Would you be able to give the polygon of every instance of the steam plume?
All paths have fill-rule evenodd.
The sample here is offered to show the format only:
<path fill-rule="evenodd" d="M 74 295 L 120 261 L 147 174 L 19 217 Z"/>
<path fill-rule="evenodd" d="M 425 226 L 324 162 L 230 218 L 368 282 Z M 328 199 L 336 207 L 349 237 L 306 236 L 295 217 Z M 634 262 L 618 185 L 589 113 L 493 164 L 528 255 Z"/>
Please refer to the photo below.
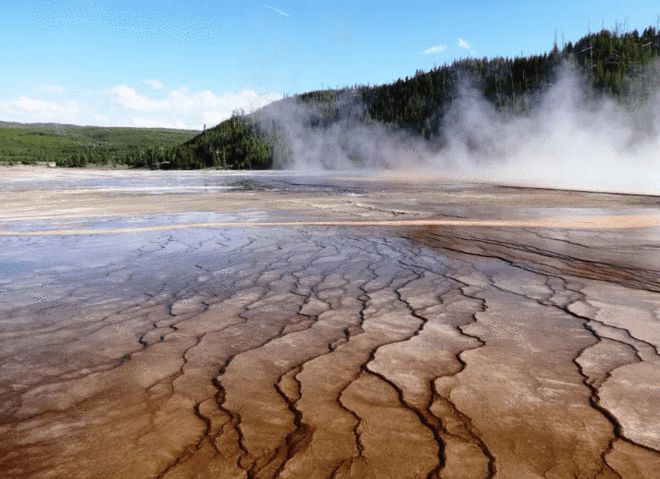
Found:
<path fill-rule="evenodd" d="M 278 125 L 285 138 L 284 147 L 276 149 L 276 167 L 291 168 L 302 171 L 365 169 L 375 172 L 387 170 L 408 174 L 415 170 L 449 180 L 649 194 L 660 194 L 660 86 L 657 62 L 644 73 L 643 91 L 635 91 L 622 103 L 603 95 L 597 96 L 570 67 L 563 67 L 552 86 L 533 97 L 524 113 L 501 112 L 469 85 L 464 85 L 444 116 L 443 126 L 436 136 L 437 141 L 426 141 L 401 130 L 365 120 L 365 106 L 348 94 L 341 99 L 337 109 L 338 117 L 325 124 L 321 107 L 300 102 L 283 101 L 266 108 L 258 115 L 263 125 Z"/>

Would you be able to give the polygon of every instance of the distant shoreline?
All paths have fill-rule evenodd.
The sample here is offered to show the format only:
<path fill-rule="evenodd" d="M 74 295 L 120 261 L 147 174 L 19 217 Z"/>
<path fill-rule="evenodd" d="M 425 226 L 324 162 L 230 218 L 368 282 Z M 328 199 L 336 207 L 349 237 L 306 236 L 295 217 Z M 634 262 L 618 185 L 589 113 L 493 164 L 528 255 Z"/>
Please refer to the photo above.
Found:
<path fill-rule="evenodd" d="M 295 177 L 324 178 L 330 181 L 341 180 L 339 181 L 351 180 L 357 183 L 379 181 L 387 183 L 405 183 L 409 185 L 421 185 L 438 184 L 440 188 L 449 185 L 484 186 L 507 189 L 534 190 L 553 192 L 563 192 L 606 195 L 647 198 L 660 198 L 660 192 L 629 191 L 618 191 L 614 189 L 600 188 L 588 189 L 566 185 L 551 186 L 540 184 L 513 182 L 496 182 L 483 179 L 474 179 L 445 176 L 431 170 L 420 169 L 416 171 L 382 170 L 330 170 L 314 171 L 271 169 L 263 170 L 206 168 L 202 169 L 152 169 L 140 167 L 117 166 L 53 167 L 49 167 L 43 164 L 21 165 L 0 165 L 0 179 L 12 181 L 18 178 L 8 178 L 2 171 L 15 173 L 23 171 L 27 174 L 35 172 L 46 178 L 50 175 L 78 177 L 82 174 L 88 174 L 118 172 L 144 177 L 155 176 L 195 176 L 211 173 L 243 177 L 257 177 L 263 175 L 274 177 L 290 176 Z"/>

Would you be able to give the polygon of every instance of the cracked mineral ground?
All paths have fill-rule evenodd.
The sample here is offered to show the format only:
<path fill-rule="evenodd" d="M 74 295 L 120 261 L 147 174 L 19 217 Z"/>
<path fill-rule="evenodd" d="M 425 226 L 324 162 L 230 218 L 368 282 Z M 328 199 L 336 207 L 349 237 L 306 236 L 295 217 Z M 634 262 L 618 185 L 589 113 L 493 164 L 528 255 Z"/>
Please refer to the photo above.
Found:
<path fill-rule="evenodd" d="M 430 180 L 342 175 L 298 176 L 288 173 L 170 173 L 12 168 L 1 171 L 0 190 L 0 476 L 4 478 L 426 478 L 660 478 L 660 197 L 446 183 Z"/>

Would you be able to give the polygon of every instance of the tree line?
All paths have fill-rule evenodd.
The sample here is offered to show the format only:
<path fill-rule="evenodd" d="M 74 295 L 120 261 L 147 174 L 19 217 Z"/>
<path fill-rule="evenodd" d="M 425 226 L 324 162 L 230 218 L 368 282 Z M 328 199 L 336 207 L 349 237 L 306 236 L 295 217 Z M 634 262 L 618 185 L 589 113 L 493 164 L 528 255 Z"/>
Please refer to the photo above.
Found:
<path fill-rule="evenodd" d="M 548 53 L 512 58 L 473 58 L 463 59 L 380 86 L 359 86 L 337 90 L 323 90 L 297 95 L 264 108 L 272 111 L 289 102 L 312 106 L 314 114 L 306 121 L 314 128 L 327 127 L 348 114 L 358 121 L 375 122 L 406 130 L 429 140 L 439 136 L 444 115 L 459 93 L 461 85 L 468 83 L 499 110 L 526 111 L 534 95 L 551 84 L 562 64 L 569 64 L 584 76 L 595 94 L 606 94 L 622 100 L 632 101 L 659 81 L 646 67 L 660 56 L 660 31 L 649 26 L 641 33 L 636 30 L 626 33 L 605 30 L 587 35 L 574 43 L 569 42 L 560 49 L 556 44 Z M 248 115 L 240 113 L 180 145 L 168 148 L 137 148 L 127 154 L 123 162 L 134 167 L 174 169 L 220 168 L 239 169 L 266 169 L 272 167 L 276 151 L 287 151 L 284 136 L 277 133 L 287 126 L 270 119 L 268 125 L 264 125 L 264 118 L 273 118 L 258 111 Z"/>

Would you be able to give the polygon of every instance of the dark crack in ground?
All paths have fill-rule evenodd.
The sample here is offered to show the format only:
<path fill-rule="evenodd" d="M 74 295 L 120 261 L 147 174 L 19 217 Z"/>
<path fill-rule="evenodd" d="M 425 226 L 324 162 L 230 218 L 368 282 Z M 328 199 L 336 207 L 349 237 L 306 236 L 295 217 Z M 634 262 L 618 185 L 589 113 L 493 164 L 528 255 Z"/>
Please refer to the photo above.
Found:
<path fill-rule="evenodd" d="M 40 197 L 56 223 L 69 214 L 92 228 L 99 214 L 149 225 L 154 215 L 206 211 L 237 223 L 236 227 L 23 237 L 9 234 L 0 238 L 0 476 L 4 478 L 195 478 L 407 478 L 657 478 L 660 473 L 660 248 L 660 228 L 626 221 L 625 216 L 657 218 L 658 198 L 472 186 L 409 185 L 355 178 L 293 179 L 254 176 L 241 181 L 266 187 L 190 195 L 158 195 L 158 201 L 131 193 L 132 207 L 119 192 L 110 203 L 106 192 L 44 192 Z M 2 230 L 38 228 L 37 203 L 24 190 L 0 193 L 5 209 Z M 540 226 L 423 226 L 424 219 L 534 219 Z M 549 218 L 573 217 L 579 210 L 626 223 L 591 230 L 588 221 L 555 228 Z M 334 225 L 333 221 L 382 220 L 382 226 Z M 239 223 L 258 220 L 288 224 L 243 229 Z M 388 219 L 421 221 L 417 224 L 387 223 Z M 85 202 L 89 219 L 75 209 Z M 306 221 L 326 222 L 306 227 Z"/>

